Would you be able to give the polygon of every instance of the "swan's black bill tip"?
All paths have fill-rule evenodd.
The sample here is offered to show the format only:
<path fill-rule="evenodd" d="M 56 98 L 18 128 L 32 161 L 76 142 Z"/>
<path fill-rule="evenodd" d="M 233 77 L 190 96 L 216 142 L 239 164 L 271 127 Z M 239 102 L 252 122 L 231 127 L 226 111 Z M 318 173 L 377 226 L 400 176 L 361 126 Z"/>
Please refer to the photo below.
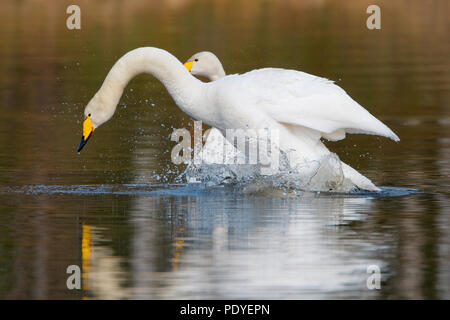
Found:
<path fill-rule="evenodd" d="M 84 139 L 84 136 L 81 137 L 81 141 L 78 147 L 77 152 L 80 153 L 80 152 L 86 144 L 91 136 L 93 134 L 91 134 L 86 138 L 88 139 Z"/>

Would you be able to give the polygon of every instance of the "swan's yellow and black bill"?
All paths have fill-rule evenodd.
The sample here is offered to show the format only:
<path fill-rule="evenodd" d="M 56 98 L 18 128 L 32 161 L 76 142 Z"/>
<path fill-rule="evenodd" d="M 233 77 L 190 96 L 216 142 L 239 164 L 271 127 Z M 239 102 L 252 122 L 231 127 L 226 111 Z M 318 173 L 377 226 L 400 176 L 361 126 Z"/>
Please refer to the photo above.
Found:
<path fill-rule="evenodd" d="M 184 65 L 189 72 L 190 72 L 194 63 L 194 61 L 189 61 L 184 64 Z"/>
<path fill-rule="evenodd" d="M 80 144 L 79 144 L 77 152 L 80 152 L 91 136 L 94 130 L 94 128 L 91 121 L 89 116 L 88 116 L 83 123 L 83 131 Z"/>

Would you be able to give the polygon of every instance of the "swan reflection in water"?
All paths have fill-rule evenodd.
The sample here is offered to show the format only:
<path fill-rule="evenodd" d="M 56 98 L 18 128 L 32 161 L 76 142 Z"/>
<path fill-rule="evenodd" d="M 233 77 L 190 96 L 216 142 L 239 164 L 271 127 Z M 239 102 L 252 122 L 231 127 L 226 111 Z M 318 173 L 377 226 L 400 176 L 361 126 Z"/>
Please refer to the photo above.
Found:
<path fill-rule="evenodd" d="M 92 298 L 176 299 L 187 298 L 322 298 L 339 297 L 368 298 L 377 296 L 376 290 L 368 290 L 366 283 L 369 276 L 366 269 L 371 265 L 377 265 L 382 271 L 387 269 L 387 263 L 379 252 L 386 249 L 386 241 L 354 227 L 366 218 L 374 200 L 369 198 L 337 198 L 305 193 L 302 197 L 288 198 L 270 198 L 243 194 L 239 196 L 231 195 L 222 187 L 196 194 L 180 196 L 170 195 L 141 196 L 133 198 L 128 217 L 132 234 L 130 241 L 129 257 L 118 256 L 104 246 L 105 241 L 102 228 L 90 227 L 90 246 L 89 269 L 84 273 L 85 287 Z"/>

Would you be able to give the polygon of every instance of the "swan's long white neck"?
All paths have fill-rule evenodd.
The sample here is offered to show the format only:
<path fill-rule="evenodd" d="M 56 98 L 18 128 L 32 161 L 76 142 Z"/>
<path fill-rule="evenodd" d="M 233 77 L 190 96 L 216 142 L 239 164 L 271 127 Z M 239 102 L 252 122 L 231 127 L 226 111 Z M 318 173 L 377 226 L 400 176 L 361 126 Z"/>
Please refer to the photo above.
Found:
<path fill-rule="evenodd" d="M 91 100 L 86 108 L 85 114 L 92 110 L 93 116 L 93 123 L 99 125 L 110 119 L 114 113 L 117 105 L 125 88 L 131 79 L 142 73 L 147 73 L 152 75 L 162 82 L 179 107 L 188 114 L 192 114 L 190 107 L 195 105 L 196 98 L 199 97 L 201 88 L 201 81 L 192 76 L 179 60 L 167 51 L 158 48 L 150 47 L 143 47 L 131 51 L 126 54 L 117 61 L 112 68 L 105 79 L 100 89 Z"/>

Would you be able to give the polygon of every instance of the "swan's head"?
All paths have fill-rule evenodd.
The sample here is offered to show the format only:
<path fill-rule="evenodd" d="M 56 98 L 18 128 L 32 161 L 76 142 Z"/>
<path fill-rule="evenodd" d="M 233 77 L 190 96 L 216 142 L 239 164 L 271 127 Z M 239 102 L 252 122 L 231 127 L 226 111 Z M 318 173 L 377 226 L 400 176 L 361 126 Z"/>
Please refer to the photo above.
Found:
<path fill-rule="evenodd" d="M 194 54 L 184 65 L 193 75 L 205 77 L 212 81 L 216 80 L 226 75 L 221 63 L 217 56 L 210 52 L 204 51 Z"/>
<path fill-rule="evenodd" d="M 94 130 L 107 121 L 114 115 L 116 103 L 109 101 L 104 101 L 105 99 L 101 99 L 97 93 L 91 100 L 86 107 L 84 113 L 85 119 L 83 123 L 83 130 L 80 144 L 77 151 L 80 152 L 94 132 Z"/>

